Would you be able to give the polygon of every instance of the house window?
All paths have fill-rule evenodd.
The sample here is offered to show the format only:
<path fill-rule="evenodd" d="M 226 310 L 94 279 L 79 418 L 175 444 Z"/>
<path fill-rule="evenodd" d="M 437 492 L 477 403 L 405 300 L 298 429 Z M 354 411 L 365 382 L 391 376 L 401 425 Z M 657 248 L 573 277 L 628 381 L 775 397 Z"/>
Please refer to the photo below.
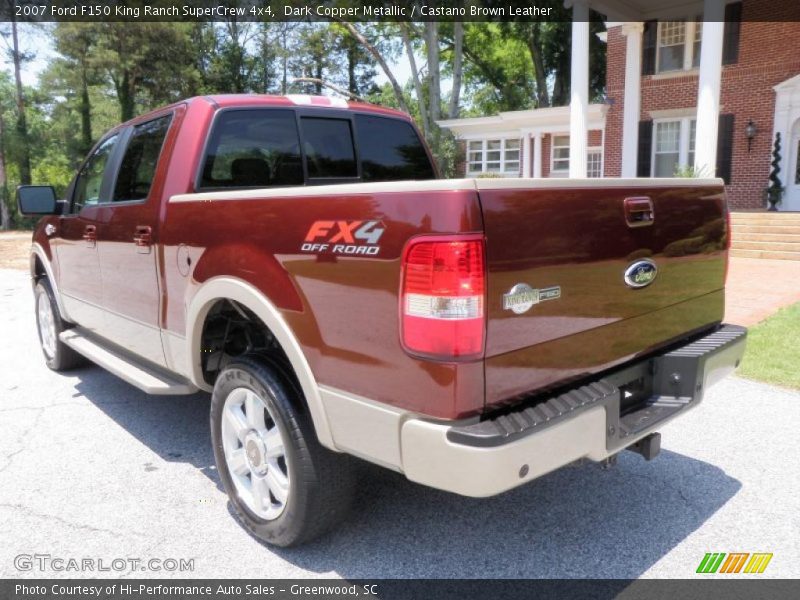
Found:
<path fill-rule="evenodd" d="M 657 65 L 659 73 L 691 69 L 699 66 L 702 37 L 702 17 L 697 17 L 689 20 L 663 21 L 658 23 Z"/>
<path fill-rule="evenodd" d="M 797 152 L 796 157 L 795 163 L 796 161 L 795 176 L 795 184 L 800 184 L 800 141 L 798 141 Z"/>
<path fill-rule="evenodd" d="M 702 36 L 703 26 L 702 17 L 698 17 L 694 22 L 694 32 L 692 48 L 692 59 L 691 64 L 693 68 L 699 68 L 700 62 Z"/>
<path fill-rule="evenodd" d="M 569 145 L 569 135 L 554 135 L 552 138 L 552 149 L 551 172 L 569 172 L 569 154 L 570 150 Z"/>
<path fill-rule="evenodd" d="M 551 175 L 557 177 L 566 176 L 569 171 L 569 135 L 553 135 L 551 149 Z M 587 176 L 599 178 L 603 176 L 603 152 L 601 147 L 591 147 L 587 149 Z"/>
<path fill-rule="evenodd" d="M 691 119 L 690 124 L 689 145 L 687 161 L 687 165 L 693 166 L 695 161 L 696 130 L 697 123 L 695 119 Z"/>
<path fill-rule="evenodd" d="M 695 118 L 687 118 L 680 119 L 662 120 L 655 121 L 652 166 L 652 177 L 675 177 L 677 167 L 694 165 L 696 123 Z"/>
<path fill-rule="evenodd" d="M 505 140 L 505 153 L 503 163 L 503 172 L 518 174 L 520 165 L 520 152 L 519 139 Z"/>
<path fill-rule="evenodd" d="M 482 162 L 483 164 L 483 141 L 470 141 L 468 144 L 467 168 L 468 172 L 481 172 L 483 169 Z"/>
<path fill-rule="evenodd" d="M 587 176 L 590 178 L 598 178 L 602 177 L 603 168 L 602 161 L 602 149 L 589 149 L 587 156 Z"/>
<path fill-rule="evenodd" d="M 477 174 L 486 172 L 517 176 L 519 172 L 520 160 L 520 143 L 518 138 L 510 139 L 473 140 L 468 142 L 467 149 L 467 174 Z"/>

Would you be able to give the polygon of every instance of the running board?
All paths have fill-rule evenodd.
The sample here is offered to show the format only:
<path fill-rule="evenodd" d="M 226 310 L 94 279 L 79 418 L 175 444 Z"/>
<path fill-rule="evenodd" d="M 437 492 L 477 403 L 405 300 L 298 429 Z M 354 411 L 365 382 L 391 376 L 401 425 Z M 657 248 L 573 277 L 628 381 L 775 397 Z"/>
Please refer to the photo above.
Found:
<path fill-rule="evenodd" d="M 88 333 L 78 326 L 65 331 L 60 334 L 60 340 L 75 351 L 132 385 L 149 394 L 158 395 L 179 395 L 190 394 L 199 391 L 194 385 L 175 376 L 153 366 L 144 364 L 134 357 L 120 349 L 114 348 Z"/>

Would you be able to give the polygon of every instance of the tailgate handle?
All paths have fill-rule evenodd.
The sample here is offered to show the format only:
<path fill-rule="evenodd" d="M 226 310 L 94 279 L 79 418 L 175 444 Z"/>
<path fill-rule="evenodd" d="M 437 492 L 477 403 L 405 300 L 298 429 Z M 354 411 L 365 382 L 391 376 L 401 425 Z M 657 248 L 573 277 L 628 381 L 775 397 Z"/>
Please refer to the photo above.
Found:
<path fill-rule="evenodd" d="M 628 226 L 632 228 L 652 225 L 654 221 L 654 211 L 652 199 L 648 197 L 630 197 L 624 199 L 624 209 L 626 222 Z"/>

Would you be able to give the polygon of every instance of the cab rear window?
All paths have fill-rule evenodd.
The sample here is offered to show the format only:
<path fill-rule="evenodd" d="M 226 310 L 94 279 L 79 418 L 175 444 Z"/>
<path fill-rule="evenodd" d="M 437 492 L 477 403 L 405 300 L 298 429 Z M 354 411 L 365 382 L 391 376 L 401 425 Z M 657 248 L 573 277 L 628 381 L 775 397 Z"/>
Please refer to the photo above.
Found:
<path fill-rule="evenodd" d="M 362 168 L 362 179 L 366 181 L 425 180 L 436 178 L 429 157 L 415 130 L 410 123 L 400 120 L 376 116 L 359 114 L 355 118 L 358 136 Z"/>
<path fill-rule="evenodd" d="M 222 111 L 216 118 L 208 144 L 199 183 L 200 188 L 238 188 L 288 186 L 339 181 L 389 181 L 436 178 L 425 148 L 411 124 L 403 120 L 360 114 L 350 117 L 300 114 L 299 118 L 292 109 L 243 109 Z"/>
<path fill-rule="evenodd" d="M 301 117 L 303 145 L 309 179 L 329 178 L 338 179 L 352 179 L 358 177 L 358 173 L 351 124 L 349 119 Z"/>

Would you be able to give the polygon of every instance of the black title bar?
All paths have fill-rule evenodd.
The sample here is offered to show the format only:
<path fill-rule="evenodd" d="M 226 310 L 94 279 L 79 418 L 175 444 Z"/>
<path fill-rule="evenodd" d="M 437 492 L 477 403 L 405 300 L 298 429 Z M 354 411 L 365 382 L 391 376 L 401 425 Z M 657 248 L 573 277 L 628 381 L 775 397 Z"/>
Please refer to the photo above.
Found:
<path fill-rule="evenodd" d="M 3 0 L 0 4 L 0 21 L 39 22 L 159 22 L 241 21 L 262 22 L 294 21 L 409 22 L 442 21 L 566 21 L 572 19 L 572 10 L 565 7 L 565 0 Z M 590 13 L 590 19 L 606 18 L 611 21 L 642 21 L 659 16 L 646 7 L 648 3 L 612 2 L 593 0 L 574 0 L 574 2 L 588 2 L 589 6 L 605 13 Z M 745 5 L 742 18 L 746 21 L 800 21 L 800 2 L 796 0 L 777 0 L 766 5 Z"/>

